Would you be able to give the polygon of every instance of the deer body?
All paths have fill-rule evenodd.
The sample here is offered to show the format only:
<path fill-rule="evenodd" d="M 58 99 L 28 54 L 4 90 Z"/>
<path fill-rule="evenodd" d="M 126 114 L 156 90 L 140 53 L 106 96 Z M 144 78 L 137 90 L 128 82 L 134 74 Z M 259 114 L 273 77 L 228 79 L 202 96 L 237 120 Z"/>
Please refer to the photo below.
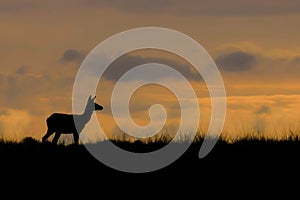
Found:
<path fill-rule="evenodd" d="M 61 134 L 73 134 L 74 142 L 76 144 L 78 144 L 79 140 L 79 135 L 92 116 L 93 111 L 97 110 L 101 110 L 104 108 L 97 103 L 93 103 L 96 97 L 92 98 L 90 96 L 87 103 L 86 107 L 83 113 L 81 114 L 70 114 L 58 113 L 54 113 L 49 116 L 46 121 L 47 127 L 47 132 L 43 137 L 41 142 L 45 142 L 54 132 L 56 134 L 51 142 L 57 144 L 59 138 Z M 76 123 L 77 126 L 75 126 L 75 121 Z"/>

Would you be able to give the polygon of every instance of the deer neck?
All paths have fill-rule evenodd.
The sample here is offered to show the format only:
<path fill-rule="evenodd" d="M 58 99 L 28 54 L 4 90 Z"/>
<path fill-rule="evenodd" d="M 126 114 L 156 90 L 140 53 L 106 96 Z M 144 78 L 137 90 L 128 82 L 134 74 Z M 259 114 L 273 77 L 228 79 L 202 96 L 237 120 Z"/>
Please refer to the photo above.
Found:
<path fill-rule="evenodd" d="M 85 110 L 81 115 L 82 122 L 87 123 L 91 118 L 93 111 L 86 108 Z"/>

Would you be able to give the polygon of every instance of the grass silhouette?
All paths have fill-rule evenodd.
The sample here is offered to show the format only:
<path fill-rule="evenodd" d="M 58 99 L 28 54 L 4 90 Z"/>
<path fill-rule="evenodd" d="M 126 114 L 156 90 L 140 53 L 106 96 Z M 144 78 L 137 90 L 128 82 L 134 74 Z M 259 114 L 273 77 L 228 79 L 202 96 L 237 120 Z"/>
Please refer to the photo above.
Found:
<path fill-rule="evenodd" d="M 281 165 L 298 165 L 300 157 L 300 141 L 298 137 L 291 136 L 288 140 L 283 140 L 245 139 L 231 143 L 221 140 L 219 140 L 213 150 L 203 159 L 198 159 L 198 153 L 203 139 L 199 139 L 191 144 L 190 148 L 175 162 L 168 166 L 164 170 L 174 170 L 178 169 L 181 172 L 185 170 L 189 170 L 195 168 L 194 174 L 203 167 L 217 164 L 230 163 L 229 165 L 235 166 L 235 164 L 243 163 L 247 164 L 246 168 L 276 164 L 274 167 Z M 63 166 L 70 166 L 69 170 L 77 170 L 86 168 L 101 167 L 102 171 L 111 170 L 116 171 L 104 165 L 95 159 L 86 149 L 83 144 L 77 145 L 72 144 L 68 145 L 59 144 L 55 145 L 49 142 L 43 143 L 31 137 L 26 137 L 20 142 L 16 142 L 0 140 L 0 151 L 2 167 L 6 166 L 8 170 L 14 166 L 25 165 L 29 170 L 37 164 L 46 170 L 48 168 L 59 169 Z M 123 149 L 128 151 L 141 153 L 153 151 L 161 148 L 167 144 L 167 141 L 158 141 L 145 143 L 138 140 L 133 142 L 117 140 L 112 140 L 113 143 Z M 102 141 L 93 145 L 98 145 L 108 141 Z M 173 145 L 182 145 L 179 141 Z M 186 164 L 190 167 L 185 169 Z M 163 170 L 158 170 L 159 172 Z"/>
<path fill-rule="evenodd" d="M 145 191 L 153 187 L 160 189 L 167 194 L 171 192 L 167 188 L 179 187 L 177 192 L 181 192 L 194 191 L 201 189 L 203 192 L 213 187 L 218 188 L 226 187 L 230 189 L 247 188 L 253 187 L 251 193 L 255 192 L 255 189 L 272 186 L 290 186 L 293 179 L 298 179 L 300 166 L 300 141 L 298 137 L 294 137 L 284 140 L 245 139 L 229 143 L 223 140 L 219 140 L 211 152 L 203 159 L 198 159 L 198 152 L 204 139 L 199 139 L 193 143 L 181 157 L 166 167 L 156 171 L 147 173 L 126 173 L 115 170 L 101 163 L 92 156 L 82 144 L 76 145 L 72 144 L 68 145 L 60 144 L 56 145 L 49 142 L 43 143 L 28 136 L 19 142 L 0 140 L 1 182 L 7 184 L 11 183 L 16 187 L 27 187 L 30 191 L 34 187 L 44 189 L 49 193 L 57 188 L 63 188 L 67 187 L 76 188 L 81 191 L 83 187 L 90 191 L 102 191 L 102 187 L 118 191 L 122 190 L 124 194 L 133 189 Z M 166 145 L 166 141 L 158 141 L 145 143 L 140 141 L 128 142 L 130 141 L 112 140 L 113 143 L 126 150 L 136 152 L 147 152 L 156 150 Z M 181 145 L 180 141 L 173 145 Z"/>

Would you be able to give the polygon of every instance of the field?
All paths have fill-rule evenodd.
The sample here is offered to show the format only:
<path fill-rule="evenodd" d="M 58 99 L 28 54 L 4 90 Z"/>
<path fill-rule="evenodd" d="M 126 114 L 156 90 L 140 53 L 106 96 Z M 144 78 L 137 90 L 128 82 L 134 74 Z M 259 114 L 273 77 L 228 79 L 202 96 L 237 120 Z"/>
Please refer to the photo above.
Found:
<path fill-rule="evenodd" d="M 198 159 L 198 152 L 202 141 L 194 142 L 186 152 L 177 160 L 165 168 L 149 173 L 136 174 L 121 172 L 113 169 L 101 163 L 92 156 L 83 145 L 54 145 L 50 143 L 43 144 L 35 139 L 29 137 L 24 139 L 20 142 L 0 141 L 0 148 L 2 181 L 8 184 L 13 181 L 14 187 L 21 186 L 28 186 L 29 179 L 32 188 L 39 187 L 47 189 L 46 185 L 55 186 L 59 187 L 72 184 L 77 186 L 99 184 L 99 187 L 144 188 L 155 187 L 184 187 L 188 185 L 193 186 L 199 189 L 207 187 L 228 187 L 232 186 L 233 188 L 251 186 L 257 189 L 261 187 L 271 186 L 283 186 L 291 183 L 292 180 L 297 180 L 299 176 L 300 162 L 300 141 L 297 139 L 281 141 L 251 140 L 243 140 L 230 144 L 223 141 L 219 140 L 214 149 L 203 159 Z M 133 143 L 127 142 L 113 141 L 117 145 L 122 148 L 132 151 L 139 152 L 147 152 L 165 145 L 163 142 L 159 143 L 144 144 L 140 142 Z"/>

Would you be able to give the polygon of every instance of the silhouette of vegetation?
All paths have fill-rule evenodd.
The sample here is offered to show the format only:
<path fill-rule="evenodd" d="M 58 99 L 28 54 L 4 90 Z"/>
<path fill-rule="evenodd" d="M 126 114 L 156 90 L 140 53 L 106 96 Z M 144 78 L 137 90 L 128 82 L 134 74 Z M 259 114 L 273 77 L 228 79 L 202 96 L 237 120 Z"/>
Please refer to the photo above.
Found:
<path fill-rule="evenodd" d="M 272 167 L 277 167 L 280 165 L 287 165 L 292 164 L 298 166 L 300 155 L 300 138 L 295 136 L 289 139 L 280 141 L 274 140 L 264 140 L 246 139 L 238 141 L 231 144 L 219 139 L 213 150 L 203 159 L 198 159 L 198 153 L 203 140 L 199 139 L 191 145 L 189 149 L 183 154 L 183 156 L 169 166 L 159 171 L 182 171 L 187 170 L 194 173 L 206 166 L 212 167 L 216 164 L 221 164 L 222 168 L 227 165 L 234 166 L 236 164 L 247 163 L 247 170 L 250 166 L 261 167 L 264 165 L 277 164 Z M 0 140 L 0 147 L 1 163 L 6 163 L 7 167 L 14 166 L 27 165 L 29 169 L 37 165 L 45 169 L 49 169 L 54 170 L 55 168 L 59 169 L 63 166 L 72 166 L 68 169 L 72 170 L 89 169 L 89 171 L 94 167 L 99 167 L 104 171 L 110 169 L 98 161 L 90 154 L 82 144 L 78 145 L 73 144 L 67 145 L 60 144 L 56 145 L 49 142 L 42 143 L 34 138 L 26 137 L 22 141 L 18 142 Z M 130 142 L 126 141 L 114 140 L 113 143 L 126 150 L 134 152 L 148 152 L 156 150 L 167 144 L 163 141 L 159 142 L 150 142 L 146 143 L 139 141 Z M 89 145 L 101 145 L 101 141 L 98 143 Z M 182 145 L 179 141 L 173 145 Z"/>
<path fill-rule="evenodd" d="M 200 188 L 204 190 L 213 186 L 217 188 L 228 187 L 226 188 L 236 190 L 236 187 L 248 188 L 254 191 L 255 188 L 262 188 L 273 185 L 291 185 L 290 180 L 299 178 L 300 161 L 300 141 L 298 137 L 282 140 L 245 139 L 229 143 L 223 140 L 219 140 L 211 152 L 204 159 L 199 159 L 198 155 L 203 139 L 198 138 L 181 157 L 166 167 L 156 171 L 148 173 L 136 174 L 121 172 L 111 168 L 100 162 L 93 157 L 82 144 L 77 145 L 73 143 L 68 145 L 60 144 L 55 144 L 47 141 L 43 143 L 31 137 L 27 137 L 19 142 L 0 140 L 0 169 L 2 173 L 1 179 L 2 183 L 8 183 L 12 181 L 14 186 L 19 183 L 20 188 L 28 187 L 29 191 L 33 189 L 33 185 L 49 191 L 52 187 L 59 188 L 71 187 L 74 195 L 74 188 L 80 189 L 84 187 L 89 191 L 99 191 L 99 188 L 111 188 L 116 191 L 122 189 L 124 194 L 134 187 L 137 190 L 144 190 L 154 186 L 159 189 L 173 188 L 178 186 L 179 192 L 192 191 Z M 125 150 L 136 152 L 147 152 L 156 150 L 165 145 L 165 141 L 158 141 L 152 142 L 111 140 L 114 143 Z M 109 141 L 102 141 L 96 144 L 88 144 L 91 145 L 99 145 Z M 180 141 L 172 145 L 181 145 Z"/>

